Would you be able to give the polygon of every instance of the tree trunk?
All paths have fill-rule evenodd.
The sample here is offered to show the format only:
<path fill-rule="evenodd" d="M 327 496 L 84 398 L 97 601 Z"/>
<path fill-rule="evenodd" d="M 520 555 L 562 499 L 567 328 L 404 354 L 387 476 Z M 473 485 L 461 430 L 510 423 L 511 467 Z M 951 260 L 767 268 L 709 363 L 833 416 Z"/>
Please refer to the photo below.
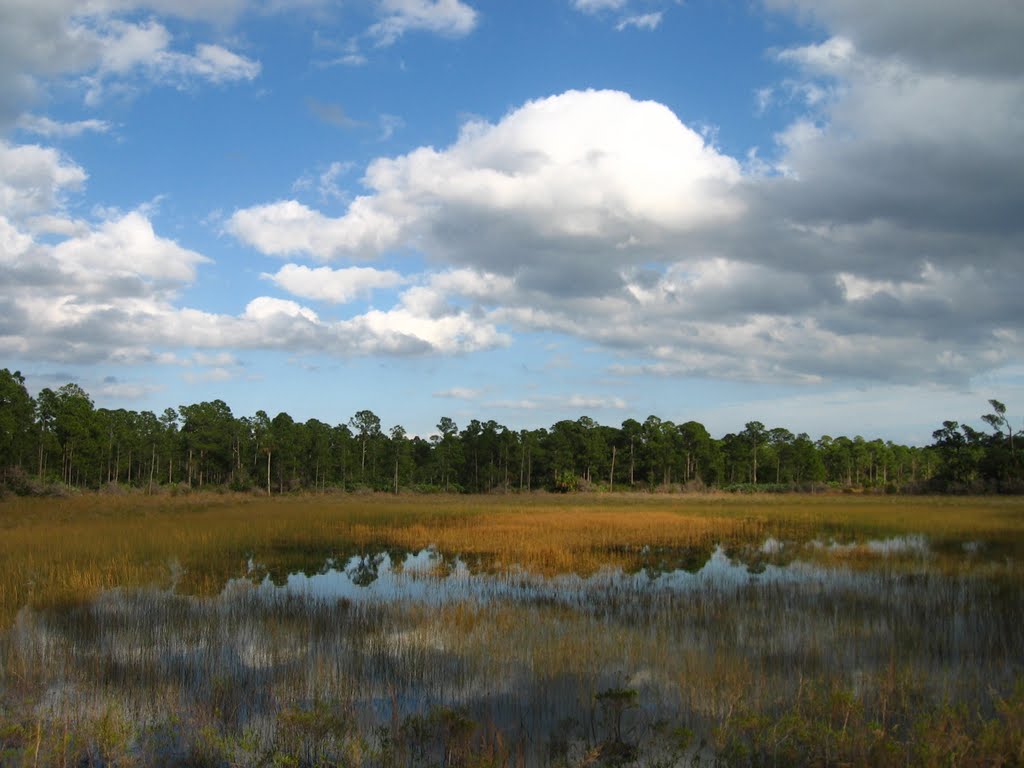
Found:
<path fill-rule="evenodd" d="M 630 469 L 629 473 L 630 481 L 630 485 L 631 489 L 635 484 L 634 477 L 634 442 L 631 436 L 630 443 Z"/>
<path fill-rule="evenodd" d="M 614 473 L 616 454 L 616 446 L 613 445 L 612 455 L 609 476 L 609 488 L 610 492 L 614 492 Z"/>
<path fill-rule="evenodd" d="M 522 491 L 524 486 L 525 467 L 526 451 L 525 446 L 522 446 L 521 451 L 520 473 L 519 484 L 519 490 Z"/>

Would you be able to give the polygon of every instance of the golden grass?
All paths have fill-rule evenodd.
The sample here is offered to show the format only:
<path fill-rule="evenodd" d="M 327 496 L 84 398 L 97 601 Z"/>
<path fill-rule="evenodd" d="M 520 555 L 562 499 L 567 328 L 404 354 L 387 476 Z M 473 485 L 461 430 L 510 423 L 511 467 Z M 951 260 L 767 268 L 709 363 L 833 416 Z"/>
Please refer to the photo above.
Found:
<path fill-rule="evenodd" d="M 405 724 L 423 723 L 428 702 L 449 713 L 462 708 L 483 727 L 528 735 L 544 765 L 549 733 L 592 746 L 608 731 L 598 693 L 612 688 L 638 691 L 646 715 L 693 730 L 727 761 L 794 764 L 877 764 L 878 755 L 895 755 L 891 764 L 939 765 L 940 759 L 910 757 L 931 744 L 944 760 L 955 737 L 994 764 L 1019 753 L 1023 703 L 1006 705 L 1019 673 L 1023 625 L 1019 566 L 1024 550 L 1024 504 L 1017 499 L 838 496 L 408 496 L 336 495 L 276 498 L 209 494 L 180 497 L 86 496 L 64 500 L 7 500 L 0 507 L 0 764 L 70 764 L 168 761 L 173 750 L 191 764 L 226 764 L 274 754 L 286 765 L 319 753 L 328 764 L 360 760 L 327 755 L 341 743 L 325 741 L 319 731 L 357 713 L 366 730 L 350 743 L 372 744 L 373 726 L 388 726 L 373 702 L 392 700 L 392 737 L 403 738 Z M 795 584 L 754 576 L 740 585 L 695 578 L 695 589 L 651 589 L 645 576 L 555 580 L 510 576 L 476 580 L 482 587 L 447 600 L 305 599 L 297 592 L 238 582 L 216 599 L 182 596 L 182 591 L 216 595 L 254 559 L 254 580 L 322 566 L 326 557 L 390 551 L 435 547 L 474 568 L 588 572 L 603 565 L 702 565 L 716 543 L 749 565 L 808 557 L 842 569 Z M 929 539 L 926 564 L 913 546 L 883 556 L 872 540 L 920 533 Z M 183 568 L 179 591 L 141 590 L 96 595 L 112 585 L 169 584 Z M 1000 557 L 983 563 L 960 543 L 981 541 Z M 452 559 L 436 558 L 438 573 L 410 570 L 409 579 L 442 578 Z M 659 759 L 658 735 L 640 728 L 635 738 L 652 743 L 648 765 Z M 95 598 L 88 610 L 46 610 Z M 26 612 L 6 631 L 20 605 L 44 608 Z M 768 535 L 785 542 L 782 548 L 762 547 Z M 973 577 L 992 564 L 993 577 Z"/>
<path fill-rule="evenodd" d="M 416 550 L 429 546 L 501 567 L 516 565 L 545 573 L 566 571 L 589 572 L 603 565 L 629 565 L 642 547 L 688 547 L 727 541 L 755 542 L 767 536 L 798 540 L 818 536 L 849 538 L 920 533 L 937 540 L 1024 542 L 1024 499 L 1010 498 L 754 495 L 655 496 L 634 494 L 575 496 L 364 496 L 342 495 L 267 498 L 238 495 L 199 494 L 177 497 L 85 496 L 62 499 L 9 499 L 0 503 L 0 626 L 7 625 L 21 605 L 62 605 L 86 600 L 108 587 L 169 582 L 176 563 L 185 568 L 185 589 L 205 593 L 220 591 L 227 576 L 238 575 L 249 555 L 271 564 L 276 557 L 323 557 L 333 552 L 387 547 Z"/>

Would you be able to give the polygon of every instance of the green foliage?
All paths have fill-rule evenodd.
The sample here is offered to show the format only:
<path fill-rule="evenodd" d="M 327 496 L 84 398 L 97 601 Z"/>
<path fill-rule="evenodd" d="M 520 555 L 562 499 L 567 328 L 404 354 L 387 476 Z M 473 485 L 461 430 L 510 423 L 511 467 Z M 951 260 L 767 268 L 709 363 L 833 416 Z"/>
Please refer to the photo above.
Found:
<path fill-rule="evenodd" d="M 907 447 L 878 439 L 825 435 L 816 441 L 804 434 L 750 420 L 741 432 L 714 439 L 698 421 L 678 425 L 651 414 L 642 422 L 627 418 L 619 427 L 603 426 L 588 416 L 557 422 L 548 429 L 514 430 L 492 420 L 471 419 L 462 430 L 449 416 L 439 419 L 436 435 L 411 437 L 400 426 L 384 432 L 380 418 L 370 410 L 358 410 L 347 423 L 333 426 L 314 419 L 298 424 L 286 413 L 236 417 L 221 399 L 167 409 L 161 414 L 95 408 L 87 393 L 75 384 L 41 391 L 33 401 L 19 372 L 0 370 L 0 483 L 17 495 L 51 492 L 51 481 L 68 487 L 119 490 L 123 486 L 154 492 L 162 486 L 172 492 L 214 486 L 245 492 L 259 487 L 267 494 L 338 489 L 366 492 L 420 489 L 475 493 L 527 491 L 543 488 L 562 492 L 642 490 L 664 492 L 723 489 L 739 492 L 811 491 L 826 483 L 835 488 L 885 492 L 1024 492 L 1024 461 L 1007 407 L 997 399 L 988 401 L 993 411 L 981 417 L 991 434 L 948 420 L 934 434 L 933 446 Z"/>
<path fill-rule="evenodd" d="M 553 483 L 553 490 L 564 493 L 578 491 L 579 483 L 579 479 L 571 470 L 565 469 L 557 473 Z"/>

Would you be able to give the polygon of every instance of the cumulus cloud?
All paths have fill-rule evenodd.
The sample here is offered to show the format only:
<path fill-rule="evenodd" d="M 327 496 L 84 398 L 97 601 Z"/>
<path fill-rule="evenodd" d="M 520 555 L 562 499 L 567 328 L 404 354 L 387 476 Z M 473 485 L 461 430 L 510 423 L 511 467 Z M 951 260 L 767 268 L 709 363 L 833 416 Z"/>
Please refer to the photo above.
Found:
<path fill-rule="evenodd" d="M 264 296 L 253 298 L 239 315 L 214 313 L 177 305 L 174 291 L 160 291 L 141 275 L 95 271 L 87 284 L 76 278 L 75 265 L 63 262 L 61 253 L 35 243 L 31 259 L 40 269 L 33 271 L 26 264 L 0 262 L 0 273 L 6 285 L 19 288 L 3 295 L 3 322 L 0 326 L 0 353 L 24 358 L 62 361 L 70 363 L 179 363 L 177 356 L 167 357 L 165 350 L 192 349 L 213 351 L 255 349 L 316 353 L 343 356 L 362 355 L 457 354 L 507 345 L 510 339 L 483 316 L 452 305 L 425 314 L 401 301 L 389 309 L 371 311 L 341 319 L 324 318 L 313 309 L 295 301 Z M 0 219 L 0 238 L 5 233 Z"/>
<path fill-rule="evenodd" d="M 253 80 L 260 74 L 260 63 L 213 44 L 198 44 L 192 54 L 172 50 L 170 34 L 164 26 L 154 21 L 139 23 L 111 20 L 96 35 L 100 54 L 98 68 L 85 78 L 88 85 L 85 102 L 94 104 L 103 98 L 108 82 L 112 80 L 123 82 L 125 78 L 136 76 L 150 83 L 184 87 L 197 80 L 218 84 L 241 80 Z"/>
<path fill-rule="evenodd" d="M 51 0 L 39 3 L 8 3 L 0 6 L 0 125 L 14 123 L 24 105 L 39 97 L 46 84 L 56 79 L 80 84 L 87 101 L 99 101 L 111 83 L 125 84 L 144 80 L 181 87 L 195 81 L 222 83 L 255 78 L 261 69 L 259 63 L 214 43 L 200 43 L 189 53 L 175 49 L 173 37 L 166 27 L 152 18 L 137 18 L 148 9 L 186 18 L 218 18 L 235 15 L 241 4 L 223 3 L 198 4 L 113 2 L 83 4 L 65 0 Z"/>
<path fill-rule="evenodd" d="M 363 181 L 371 193 L 355 198 L 344 216 L 331 219 L 292 200 L 237 211 L 227 225 L 231 232 L 266 255 L 305 255 L 322 260 L 371 257 L 392 249 L 419 247 L 453 263 L 465 263 L 553 289 L 559 284 L 583 291 L 605 288 L 615 264 L 654 257 L 681 234 L 737 218 L 744 205 L 734 191 L 742 176 L 738 162 L 721 154 L 661 104 L 634 100 L 624 93 L 607 91 L 570 92 L 525 104 L 495 124 L 477 121 L 464 125 L 456 142 L 445 150 L 422 147 L 405 156 L 378 159 L 369 165 Z M 579 272 L 577 258 L 587 253 L 589 268 Z"/>
<path fill-rule="evenodd" d="M 364 267 L 354 267 L 336 270 L 327 267 L 313 268 L 295 264 L 287 264 L 274 275 L 263 273 L 263 277 L 272 281 L 281 288 L 296 296 L 309 299 L 334 303 L 348 303 L 359 297 L 369 295 L 374 289 L 394 287 L 406 283 L 408 279 L 395 270 L 380 270 Z"/>
<path fill-rule="evenodd" d="M 79 189 L 87 177 L 85 170 L 53 149 L 36 145 L 12 145 L 0 138 L 0 214 L 18 221 L 32 215 L 48 213 L 61 207 L 67 191 Z"/>
<path fill-rule="evenodd" d="M 617 374 L 697 375 L 755 381 L 816 382 L 847 380 L 965 383 L 973 373 L 1009 364 L 1023 349 L 1016 329 L 1024 249 L 1024 180 L 1024 124 L 1015 117 L 1024 98 L 1021 82 L 967 72 L 953 77 L 861 51 L 853 36 L 839 35 L 775 54 L 796 73 L 781 89 L 819 96 L 802 99 L 807 111 L 786 128 L 755 169 L 724 155 L 662 106 L 613 92 L 571 92 L 527 103 L 495 123 L 470 122 L 451 146 L 373 161 L 363 178 L 367 193 L 355 199 L 345 215 L 333 219 L 289 201 L 237 212 L 230 224 L 236 235 L 265 253 L 300 254 L 323 260 L 369 257 L 391 250 L 414 249 L 454 269 L 404 291 L 404 305 L 426 315 L 466 298 L 493 327 L 569 335 L 622 355 Z"/>
<path fill-rule="evenodd" d="M 106 278 L 117 276 L 131 276 L 153 281 L 157 284 L 175 285 L 191 283 L 195 278 L 197 265 L 208 260 L 202 255 L 184 248 L 170 240 L 157 236 L 148 218 L 136 210 L 114 220 L 105 221 L 85 235 L 63 241 L 52 249 L 53 257 L 72 275 L 84 280 L 100 272 Z"/>
<path fill-rule="evenodd" d="M 425 277 L 403 293 L 393 306 L 337 319 L 326 318 L 298 301 L 258 295 L 237 315 L 208 312 L 180 305 L 181 290 L 198 279 L 198 270 L 210 260 L 155 232 L 147 206 L 129 212 L 101 211 L 96 221 L 70 221 L 61 214 L 62 190 L 84 183 L 85 173 L 48 148 L 2 144 L 0 150 L 0 268 L 0 354 L 70 363 L 187 364 L 210 368 L 199 376 L 237 369 L 233 349 L 274 349 L 339 355 L 461 353 L 508 344 L 509 338 L 492 323 L 472 296 L 481 293 L 485 277 L 453 273 Z M 359 268 L 318 270 L 292 264 L 267 277 L 296 296 L 339 303 L 376 289 L 403 286 L 409 279 L 394 271 Z M 454 303 L 451 290 L 463 290 L 463 299 Z M 174 350 L 197 350 L 183 359 Z"/>
<path fill-rule="evenodd" d="M 347 256 L 354 257 L 372 257 L 397 243 L 401 225 L 384 212 L 376 210 L 365 197 L 353 202 L 344 219 L 332 219 L 294 200 L 281 201 L 236 211 L 226 224 L 227 231 L 267 255 L 284 256 L 307 255 L 325 261 Z"/>
<path fill-rule="evenodd" d="M 100 214 L 95 222 L 71 219 L 63 201 L 86 181 L 85 170 L 49 147 L 0 143 L 0 278 L 9 289 L 0 300 L 0 352 L 56 360 L 155 360 L 167 350 L 280 349 L 338 354 L 458 354 L 510 344 L 513 331 L 558 333 L 616 354 L 616 375 L 706 376 L 765 382 L 857 381 L 964 384 L 973 374 L 1009 365 L 1024 353 L 1019 310 L 1024 257 L 1024 123 L 1020 118 L 1024 89 L 1003 31 L 994 31 L 992 50 L 948 41 L 963 15 L 950 3 L 940 2 L 918 30 L 909 30 L 902 8 L 879 7 L 870 22 L 845 1 L 768 0 L 773 6 L 812 14 L 829 32 L 819 40 L 774 53 L 792 77 L 765 90 L 764 111 L 787 92 L 802 113 L 745 163 L 728 156 L 662 105 L 610 91 L 571 91 L 525 103 L 494 122 L 471 120 L 447 148 L 424 147 L 367 165 L 361 191 L 336 218 L 296 200 L 278 200 L 235 211 L 224 228 L 261 253 L 296 260 L 346 262 L 416 251 L 433 270 L 419 276 L 366 267 L 289 264 L 263 276 L 294 298 L 254 297 L 237 316 L 181 307 L 177 298 L 205 264 L 204 257 L 156 233 L 146 211 Z M 181 83 L 191 77 L 215 80 L 214 70 L 244 77 L 245 65 L 214 51 L 178 52 L 163 26 L 139 20 L 84 28 L 85 41 L 106 35 L 118 43 L 105 52 L 62 41 L 54 72 Z M 385 42 L 415 28 L 464 35 L 467 21 L 427 24 L 428 14 L 466 18 L 461 3 L 395 2 L 381 7 L 403 22 L 377 32 Z M 621 399 L 575 395 L 554 403 L 532 397 L 507 407 L 623 408 Z M 1015 9 L 982 1 L 970 29 L 1016 29 Z M 396 301 L 360 314 L 346 314 L 344 304 L 381 289 L 401 289 Z M 308 183 L 333 199 L 341 166 L 332 166 Z M 624 3 L 579 1 L 579 10 L 622 12 Z M 145 50 L 168 53 L 153 69 L 141 61 Z M 0 47 L 0 69 L 14 55 Z M 40 57 L 31 72 L 50 66 Z"/>
<path fill-rule="evenodd" d="M 369 33 L 382 46 L 391 45 L 400 37 L 409 31 L 425 31 L 450 37 L 461 37 L 471 33 L 477 23 L 477 11 L 459 0 L 379 0 L 382 19 L 370 28 Z"/>

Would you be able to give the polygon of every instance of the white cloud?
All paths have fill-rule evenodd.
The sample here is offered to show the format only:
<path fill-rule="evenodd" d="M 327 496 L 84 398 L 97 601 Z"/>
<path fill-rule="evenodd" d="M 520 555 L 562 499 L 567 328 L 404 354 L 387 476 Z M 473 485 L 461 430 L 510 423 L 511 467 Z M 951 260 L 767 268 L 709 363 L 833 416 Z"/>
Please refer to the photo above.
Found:
<path fill-rule="evenodd" d="M 99 67 L 85 79 L 90 84 L 85 101 L 93 105 L 104 97 L 107 84 L 110 80 L 120 81 L 137 75 L 150 82 L 184 88 L 197 80 L 218 84 L 255 79 L 261 71 L 261 63 L 230 51 L 218 45 L 203 43 L 197 45 L 193 54 L 170 50 L 171 34 L 160 24 L 152 20 L 142 23 L 135 23 L 113 20 L 97 33 L 96 43 L 100 50 Z"/>
<path fill-rule="evenodd" d="M 259 62 L 235 53 L 218 45 L 210 44 L 201 44 L 196 47 L 195 55 L 189 57 L 178 54 L 174 57 L 183 73 L 189 76 L 198 77 L 217 83 L 255 79 L 262 69 Z"/>
<path fill-rule="evenodd" d="M 836 76 L 849 75 L 857 60 L 857 54 L 854 44 L 847 38 L 840 36 L 835 36 L 820 44 L 814 44 L 782 50 L 777 54 L 780 60 L 797 64 L 818 73 Z"/>
<path fill-rule="evenodd" d="M 400 226 L 394 219 L 375 210 L 366 198 L 359 198 L 352 203 L 344 219 L 332 219 L 295 201 L 282 201 L 236 211 L 226 224 L 227 231 L 266 254 L 285 257 L 306 254 L 325 261 L 347 256 L 370 258 L 399 243 Z"/>
<path fill-rule="evenodd" d="M 52 248 L 52 255 L 67 273 L 85 282 L 92 282 L 98 274 L 107 280 L 120 275 L 130 275 L 166 285 L 188 284 L 196 278 L 196 265 L 209 261 L 206 257 L 182 247 L 170 240 L 157 236 L 148 218 L 136 210 L 116 219 L 106 221 L 84 236 L 68 239 Z"/>
<path fill-rule="evenodd" d="M 263 277 L 271 280 L 280 287 L 292 294 L 303 298 L 342 304 L 367 295 L 375 289 L 395 287 L 407 282 L 407 278 L 393 270 L 380 270 L 363 267 L 354 267 L 335 270 L 327 267 L 311 268 L 294 264 L 288 264 L 272 275 L 264 273 Z"/>
<path fill-rule="evenodd" d="M 266 297 L 258 297 L 249 302 L 245 309 L 243 316 L 246 319 L 259 321 L 282 316 L 291 319 L 301 318 L 311 323 L 316 323 L 320 320 L 315 312 L 292 301 Z"/>
<path fill-rule="evenodd" d="M 282 255 L 306 254 L 322 260 L 372 256 L 391 249 L 418 247 L 453 262 L 470 261 L 498 273 L 527 269 L 535 271 L 539 280 L 562 280 L 566 258 L 587 251 L 594 271 L 625 260 L 649 257 L 680 234 L 738 217 L 744 205 L 733 190 L 741 179 L 740 164 L 716 151 L 660 103 L 635 101 L 623 93 L 604 91 L 572 92 L 524 104 L 495 125 L 476 120 L 464 126 L 456 143 L 442 151 L 422 147 L 405 156 L 372 161 L 362 182 L 371 192 L 355 199 L 344 216 L 331 219 L 292 200 L 237 211 L 228 224 L 229 231 L 266 254 Z"/>
<path fill-rule="evenodd" d="M 354 166 L 349 162 L 332 161 L 324 170 L 317 174 L 306 173 L 292 184 L 292 192 L 303 192 L 315 189 L 321 202 L 325 203 L 346 200 L 351 196 L 338 184 L 340 179 L 351 171 Z"/>
<path fill-rule="evenodd" d="M 214 43 L 199 43 L 191 54 L 175 50 L 173 37 L 165 26 L 153 19 L 137 19 L 147 7 L 184 18 L 223 18 L 235 15 L 240 3 L 209 3 L 206 14 L 196 4 L 119 2 L 77 3 L 72 0 L 49 0 L 37 3 L 0 4 L 0 125 L 15 122 L 24 105 L 39 97 L 47 83 L 60 79 L 80 86 L 88 103 L 99 101 L 110 87 L 124 88 L 146 81 L 181 87 L 195 81 L 222 83 L 252 79 L 259 74 L 259 63 Z"/>
<path fill-rule="evenodd" d="M 393 339 L 402 345 L 413 343 L 411 350 L 428 349 L 447 354 L 455 354 L 507 346 L 511 341 L 509 336 L 498 330 L 495 324 L 482 315 L 436 302 L 421 303 L 417 301 L 418 290 L 414 288 L 403 294 L 399 305 L 387 311 L 371 310 L 355 320 L 352 325 L 375 339 Z"/>
<path fill-rule="evenodd" d="M 34 244 L 33 238 L 27 234 L 20 231 L 4 216 L 0 216 L 0 263 L 13 261 L 27 252 Z"/>
<path fill-rule="evenodd" d="M 59 122 L 47 117 L 33 114 L 25 114 L 18 119 L 18 127 L 23 131 L 49 138 L 73 138 L 88 132 L 99 133 L 108 133 L 113 126 L 105 120 L 91 119 L 69 122 Z"/>
<path fill-rule="evenodd" d="M 351 163 L 345 162 L 333 161 L 328 167 L 319 177 L 318 184 L 318 191 L 322 200 L 341 200 L 346 198 L 347 194 L 339 187 L 338 183 L 339 179 L 350 171 L 352 167 Z"/>
<path fill-rule="evenodd" d="M 56 150 L 36 145 L 12 145 L 0 139 L 0 214 L 16 220 L 33 215 L 46 213 L 60 207 L 66 190 L 79 189 L 88 176 L 80 166 L 65 158 Z"/>
<path fill-rule="evenodd" d="M 623 31 L 631 27 L 636 29 L 645 30 L 652 30 L 657 29 L 660 25 L 664 14 L 660 11 L 643 14 L 627 16 L 620 21 L 616 26 L 616 31 Z"/>
<path fill-rule="evenodd" d="M 0 283 L 7 289 L 0 296 L 0 354 L 73 363 L 137 364 L 146 362 L 210 368 L 190 375 L 193 380 L 208 380 L 226 371 L 234 377 L 237 364 L 232 349 L 274 349 L 345 356 L 364 354 L 457 354 L 506 344 L 510 341 L 478 308 L 453 304 L 443 290 L 481 292 L 480 278 L 465 274 L 445 274 L 427 279 L 405 293 L 393 307 L 328 321 L 298 302 L 266 296 L 254 297 L 239 316 L 214 313 L 177 305 L 181 289 L 198 278 L 197 269 L 209 259 L 155 232 L 145 207 L 130 212 L 100 211 L 99 222 L 71 222 L 45 210 L 47 203 L 58 211 L 60 189 L 84 177 L 52 151 L 3 145 L 6 169 L 30 168 L 31 172 L 4 175 L 5 193 L 0 203 L 19 214 L 14 220 L 0 209 Z M 407 282 L 398 272 L 367 269 L 322 270 L 290 264 L 270 278 L 298 294 L 313 294 L 330 300 Z M 47 234 L 60 236 L 55 244 L 37 240 L 34 228 L 43 219 L 50 221 Z M 170 350 L 194 350 L 184 357 Z M 429 301 L 424 301 L 423 291 L 434 291 Z"/>
<path fill-rule="evenodd" d="M 390 45 L 407 32 L 414 31 L 425 31 L 450 37 L 461 37 L 469 34 L 475 28 L 478 19 L 476 10 L 459 0 L 380 0 L 380 11 L 383 18 L 369 29 L 369 33 L 382 46 Z"/>
<path fill-rule="evenodd" d="M 572 0 L 573 7 L 581 11 L 591 13 L 614 10 L 620 10 L 628 4 L 628 0 Z"/>
<path fill-rule="evenodd" d="M 225 229 L 264 254 L 335 261 L 413 250 L 436 271 L 403 277 L 393 270 L 286 265 L 266 277 L 298 299 L 342 304 L 377 289 L 402 287 L 398 300 L 364 313 L 322 315 L 298 301 L 256 296 L 240 314 L 217 314 L 179 305 L 180 289 L 196 280 L 205 257 L 155 232 L 149 211 L 95 211 L 87 222 L 66 213 L 64 199 L 86 181 L 86 171 L 50 147 L 0 145 L 0 353 L 72 361 L 163 359 L 166 350 L 282 349 L 333 354 L 459 354 L 511 344 L 511 330 L 559 333 L 616 354 L 615 372 L 782 382 L 878 381 L 968 383 L 972 375 L 1008 365 L 1024 355 L 1019 299 L 1024 261 L 1024 124 L 1019 120 L 1024 84 L 1007 74 L 1016 54 L 1007 48 L 987 57 L 958 44 L 949 51 L 904 27 L 901 11 L 879 8 L 879 19 L 847 18 L 855 3 L 827 0 L 818 11 L 802 0 L 779 3 L 812 11 L 830 30 L 819 42 L 776 53 L 794 75 L 764 91 L 763 109 L 785 101 L 803 112 L 777 135 L 776 147 L 739 163 L 661 105 L 614 92 L 571 92 L 528 102 L 494 122 L 471 120 L 448 148 L 426 147 L 371 163 L 344 214 L 336 218 L 291 199 L 235 211 Z M 14 60 L 32 62 L 29 74 L 91 78 L 97 86 L 142 80 L 177 85 L 254 77 L 259 64 L 212 45 L 184 53 L 157 21 L 126 21 L 96 14 L 83 20 L 57 19 L 51 55 L 0 45 L 0 78 Z M 393 2 L 386 12 L 407 18 L 388 35 L 417 28 L 455 35 L 458 27 L 409 20 L 467 5 Z M 514 407 L 623 408 L 622 399 L 571 394 L 555 402 L 532 396 Z M 323 200 L 343 198 L 338 164 L 308 178 Z M 57 137 L 100 127 L 34 118 L 37 131 Z M 962 17 L 943 1 L 924 27 Z M 982 0 L 980 28 L 1006 18 Z M 618 3 L 582 3 L 579 9 L 621 13 Z M 233 365 L 211 358 L 206 365 L 230 371 Z M 895 29 L 914 35 L 900 45 Z M 0 23 L 0 43 L 12 35 Z"/>

